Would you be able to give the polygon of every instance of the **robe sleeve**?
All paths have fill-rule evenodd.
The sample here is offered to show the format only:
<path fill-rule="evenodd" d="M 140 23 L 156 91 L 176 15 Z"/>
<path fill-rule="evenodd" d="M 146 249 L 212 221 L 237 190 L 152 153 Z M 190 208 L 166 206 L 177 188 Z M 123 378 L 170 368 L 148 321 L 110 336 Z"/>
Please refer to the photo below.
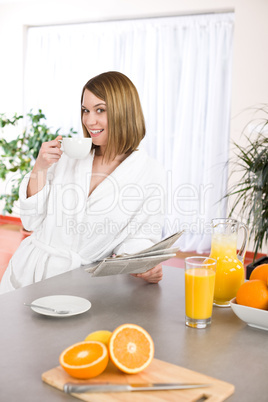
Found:
<path fill-rule="evenodd" d="M 45 185 L 42 190 L 30 197 L 27 197 L 27 189 L 31 173 L 28 173 L 23 179 L 21 183 L 19 191 L 20 213 L 21 220 L 23 225 L 26 230 L 33 231 L 39 228 L 44 220 L 47 214 L 47 202 L 50 190 L 50 182 L 48 178 Z M 49 178 L 49 172 L 48 175 Z"/>

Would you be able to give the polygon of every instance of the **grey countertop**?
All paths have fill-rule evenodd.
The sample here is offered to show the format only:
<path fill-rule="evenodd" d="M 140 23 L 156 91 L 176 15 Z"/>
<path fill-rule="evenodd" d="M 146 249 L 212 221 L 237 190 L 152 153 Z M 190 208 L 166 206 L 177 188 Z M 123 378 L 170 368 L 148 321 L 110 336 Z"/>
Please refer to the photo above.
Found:
<path fill-rule="evenodd" d="M 61 352 L 67 347 L 84 339 L 88 333 L 101 329 L 113 330 L 119 325 L 126 322 L 138 324 L 145 328 L 152 335 L 155 345 L 155 357 L 159 359 L 235 384 L 235 393 L 227 401 L 260 402 L 268 402 L 267 362 L 268 358 L 268 332 L 250 327 L 236 317 L 230 308 L 214 308 L 211 327 L 199 330 L 186 327 L 184 321 L 184 269 L 165 266 L 164 271 L 164 279 L 157 285 L 150 285 L 141 280 L 128 275 L 121 275 L 98 278 L 93 278 L 82 269 L 78 269 L 33 285 L 0 296 L 0 402 L 39 402 L 75 401 L 74 398 L 42 382 L 41 374 L 59 364 L 58 359 Z M 64 294 L 78 296 L 88 299 L 92 304 L 91 309 L 85 313 L 71 317 L 57 318 L 37 314 L 22 304 L 43 296 Z"/>

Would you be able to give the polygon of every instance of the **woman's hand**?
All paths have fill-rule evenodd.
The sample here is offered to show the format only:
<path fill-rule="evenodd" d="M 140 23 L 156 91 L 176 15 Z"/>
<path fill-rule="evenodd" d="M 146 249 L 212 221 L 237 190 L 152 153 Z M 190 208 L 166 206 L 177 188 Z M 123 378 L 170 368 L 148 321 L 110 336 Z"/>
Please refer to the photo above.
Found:
<path fill-rule="evenodd" d="M 160 264 L 143 273 L 139 274 L 130 274 L 133 276 L 144 279 L 146 281 L 149 283 L 157 283 L 162 280 L 163 276 L 162 265 Z"/>
<path fill-rule="evenodd" d="M 62 140 L 62 136 L 58 136 L 56 139 L 48 142 L 44 142 L 41 147 L 34 167 L 34 170 L 39 171 L 46 171 L 48 168 L 59 160 L 62 154 L 61 148 L 61 144 L 58 140 Z"/>
<path fill-rule="evenodd" d="M 31 197 L 43 189 L 46 183 L 47 172 L 48 168 L 59 160 L 62 154 L 61 148 L 61 143 L 58 141 L 62 139 L 62 136 L 58 136 L 56 139 L 48 142 L 44 142 L 41 147 L 37 158 L 31 174 L 27 189 L 27 197 Z"/>

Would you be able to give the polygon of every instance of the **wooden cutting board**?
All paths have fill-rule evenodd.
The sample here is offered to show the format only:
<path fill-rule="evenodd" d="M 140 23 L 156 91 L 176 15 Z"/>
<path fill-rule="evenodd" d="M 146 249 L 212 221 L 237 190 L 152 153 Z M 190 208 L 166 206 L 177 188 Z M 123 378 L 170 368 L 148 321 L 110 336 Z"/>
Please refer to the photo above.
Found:
<path fill-rule="evenodd" d="M 62 390 L 65 383 L 70 382 L 80 384 L 91 384 L 105 382 L 125 384 L 151 382 L 177 382 L 202 383 L 211 384 L 211 387 L 183 390 L 156 391 L 105 393 L 94 393 L 72 394 L 71 395 L 81 400 L 89 402 L 116 402 L 120 401 L 125 402 L 158 402 L 163 401 L 174 402 L 182 401 L 193 402 L 201 399 L 211 402 L 222 402 L 234 392 L 234 386 L 231 384 L 163 361 L 154 359 L 150 366 L 140 373 L 133 375 L 125 374 L 119 371 L 110 361 L 106 370 L 99 376 L 90 380 L 76 380 L 70 376 L 59 366 L 48 371 L 42 374 L 42 380 L 48 384 L 58 389 Z"/>

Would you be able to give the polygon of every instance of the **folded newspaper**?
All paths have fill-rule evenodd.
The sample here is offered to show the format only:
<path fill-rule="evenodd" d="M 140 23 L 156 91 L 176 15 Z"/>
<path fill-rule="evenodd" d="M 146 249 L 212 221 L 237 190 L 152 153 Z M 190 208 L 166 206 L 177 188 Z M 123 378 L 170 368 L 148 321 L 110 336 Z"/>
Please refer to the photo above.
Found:
<path fill-rule="evenodd" d="M 176 252 L 180 249 L 177 247 L 171 248 L 174 243 L 180 238 L 184 231 L 180 231 L 146 249 L 134 254 L 124 254 L 106 258 L 104 260 L 95 263 L 85 268 L 85 271 L 92 273 L 92 276 L 105 276 L 119 274 L 142 273 L 147 271 L 162 262 L 176 256 Z"/>

